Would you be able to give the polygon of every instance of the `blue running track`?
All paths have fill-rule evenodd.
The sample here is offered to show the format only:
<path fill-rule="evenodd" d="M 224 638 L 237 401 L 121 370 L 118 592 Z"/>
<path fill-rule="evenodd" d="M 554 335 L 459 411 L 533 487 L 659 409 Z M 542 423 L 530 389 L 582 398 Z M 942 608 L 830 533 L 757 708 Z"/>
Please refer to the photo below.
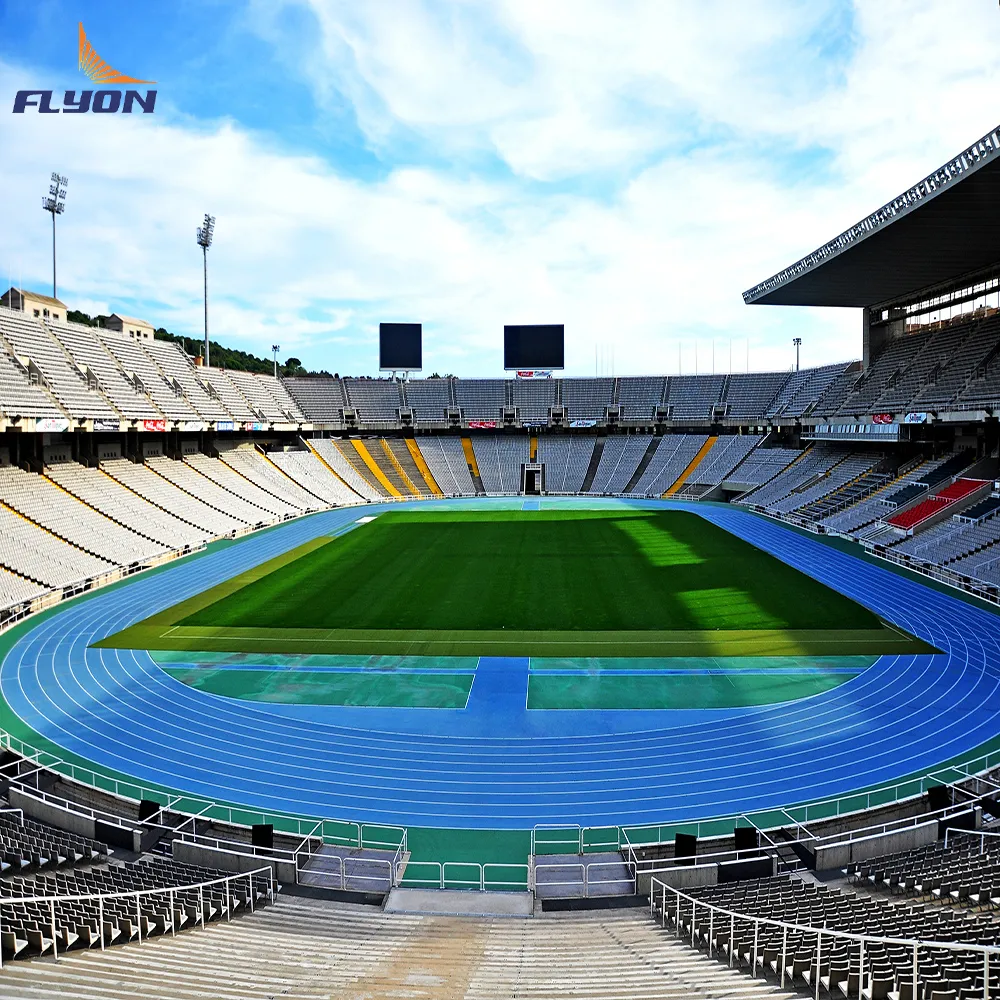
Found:
<path fill-rule="evenodd" d="M 944 651 L 942 655 L 882 656 L 872 667 L 828 693 L 786 704 L 710 711 L 526 711 L 528 659 L 481 658 L 465 710 L 350 708 L 253 703 L 202 693 L 164 674 L 146 651 L 90 649 L 88 645 L 312 538 L 351 530 L 360 515 L 378 513 L 380 506 L 336 510 L 304 518 L 64 607 L 19 637 L 0 667 L 0 690 L 14 713 L 36 733 L 97 765 L 181 792 L 270 811 L 416 826 L 525 829 L 537 823 L 601 825 L 678 821 L 760 810 L 844 793 L 931 769 L 1000 735 L 1000 617 L 739 509 L 652 501 L 640 505 L 687 509 L 775 555 Z M 566 500 L 574 506 L 597 507 L 622 501 Z M 426 506 L 441 508 L 464 502 L 440 501 Z M 545 498 L 545 509 L 562 502 Z"/>

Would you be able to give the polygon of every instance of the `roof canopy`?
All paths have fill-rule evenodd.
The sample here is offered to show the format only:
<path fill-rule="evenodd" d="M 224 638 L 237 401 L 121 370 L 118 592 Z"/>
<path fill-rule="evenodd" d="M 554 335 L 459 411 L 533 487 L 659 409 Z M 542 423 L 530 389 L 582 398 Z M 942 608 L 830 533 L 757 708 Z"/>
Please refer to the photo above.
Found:
<path fill-rule="evenodd" d="M 831 241 L 743 294 L 746 304 L 865 307 L 907 298 L 924 289 L 949 282 L 968 274 L 982 271 L 1000 262 L 1000 130 L 1000 126 L 926 178 Z"/>

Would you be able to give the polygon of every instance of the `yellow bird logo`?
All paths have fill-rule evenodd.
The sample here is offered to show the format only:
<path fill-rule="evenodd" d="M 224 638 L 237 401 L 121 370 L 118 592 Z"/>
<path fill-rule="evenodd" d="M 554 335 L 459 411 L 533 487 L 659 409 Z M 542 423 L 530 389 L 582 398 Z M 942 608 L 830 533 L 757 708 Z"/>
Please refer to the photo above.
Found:
<path fill-rule="evenodd" d="M 121 73 L 112 67 L 98 55 L 86 36 L 82 22 L 79 22 L 79 67 L 95 84 L 152 84 L 156 81 L 138 79 Z"/>

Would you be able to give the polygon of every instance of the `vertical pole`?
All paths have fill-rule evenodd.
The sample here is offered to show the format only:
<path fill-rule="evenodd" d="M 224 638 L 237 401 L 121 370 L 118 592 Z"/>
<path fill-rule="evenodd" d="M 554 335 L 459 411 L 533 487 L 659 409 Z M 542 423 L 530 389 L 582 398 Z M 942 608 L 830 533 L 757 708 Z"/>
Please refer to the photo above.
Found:
<path fill-rule="evenodd" d="M 709 931 L 708 952 L 710 959 L 713 954 L 714 930 L 714 907 L 710 908 Z"/>
<path fill-rule="evenodd" d="M 210 356 L 207 299 L 207 248 L 203 246 L 203 271 L 204 293 L 204 325 L 205 347 L 205 363 L 206 367 L 210 366 Z"/>
<path fill-rule="evenodd" d="M 104 920 L 104 907 L 103 896 L 98 896 L 99 910 L 99 933 L 101 949 L 102 953 L 106 947 Z"/>
<path fill-rule="evenodd" d="M 735 914 L 731 913 L 731 922 L 729 944 L 729 967 L 733 968 L 733 958 L 735 935 Z"/>
<path fill-rule="evenodd" d="M 859 976 L 858 997 L 861 998 L 864 987 L 864 939 L 862 938 L 859 945 Z"/>
<path fill-rule="evenodd" d="M 691 926 L 691 946 L 695 947 L 695 936 L 696 914 L 696 902 L 692 899 Z"/>
<path fill-rule="evenodd" d="M 751 973 L 752 977 L 756 977 L 756 972 L 758 952 L 759 930 L 759 923 L 755 918 L 754 925 L 754 936 L 752 962 L 752 966 Z"/>
<path fill-rule="evenodd" d="M 820 992 L 821 967 L 822 961 L 821 934 L 817 932 L 816 964 L 815 983 L 815 999 L 819 1000 Z"/>
<path fill-rule="evenodd" d="M 138 891 L 135 896 L 136 914 L 138 937 L 138 942 L 142 944 L 142 927 L 141 922 L 140 899 Z"/>
<path fill-rule="evenodd" d="M 56 933 L 55 900 L 50 900 L 50 919 L 52 939 L 53 958 L 58 961 L 58 945 Z"/>
<path fill-rule="evenodd" d="M 0 934 L 2 934 L 2 906 L 0 906 Z M 0 969 L 2 969 L 3 965 L 2 948 L 0 948 Z"/>
<path fill-rule="evenodd" d="M 53 298 L 57 298 L 56 264 L 56 213 L 51 211 L 52 219 L 53 251 Z"/>
<path fill-rule="evenodd" d="M 912 976 L 912 995 L 914 1000 L 917 996 L 918 968 L 918 946 L 914 942 L 913 951 Z"/>
<path fill-rule="evenodd" d="M 787 925 L 783 927 L 782 943 L 781 962 L 780 987 L 784 988 L 785 973 L 785 969 L 787 962 L 787 944 L 788 928 Z"/>
<path fill-rule="evenodd" d="M 991 991 L 990 986 L 990 954 L 987 949 L 984 953 L 984 1000 L 990 1000 Z"/>
<path fill-rule="evenodd" d="M 228 878 L 225 883 L 226 887 L 227 913 L 227 920 L 231 922 L 232 916 L 232 909 L 233 903 L 231 891 L 231 884 Z"/>
<path fill-rule="evenodd" d="M 199 887 L 199 898 L 202 926 L 204 930 L 206 923 L 205 915 L 204 888 L 203 885 Z"/>
<path fill-rule="evenodd" d="M 175 898 L 175 890 L 171 888 L 169 897 L 170 907 L 171 929 L 171 937 L 176 936 L 176 921 Z"/>

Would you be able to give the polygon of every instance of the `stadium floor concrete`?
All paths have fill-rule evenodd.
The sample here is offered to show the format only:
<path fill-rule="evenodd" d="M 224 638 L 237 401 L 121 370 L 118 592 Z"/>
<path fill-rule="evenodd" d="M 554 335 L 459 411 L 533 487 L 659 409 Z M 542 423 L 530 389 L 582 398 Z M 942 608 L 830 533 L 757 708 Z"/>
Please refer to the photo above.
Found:
<path fill-rule="evenodd" d="M 5 729 L 41 745 L 53 745 L 102 769 L 186 794 L 272 811 L 422 827 L 524 830 L 535 824 L 634 825 L 746 813 L 854 791 L 930 769 L 982 746 L 1000 734 L 1000 616 L 737 508 L 677 503 L 752 542 L 942 650 L 942 654 L 881 656 L 871 667 L 830 691 L 784 704 L 708 710 L 530 710 L 526 705 L 527 659 L 483 658 L 465 709 L 362 708 L 245 702 L 197 691 L 166 674 L 145 650 L 89 649 L 91 643 L 320 534 L 340 533 L 379 507 L 341 509 L 303 518 L 67 604 L 18 628 L 0 670 Z M 546 499 L 541 504 L 602 505 L 625 501 Z M 470 505 L 521 504 L 517 499 L 436 502 Z"/>

